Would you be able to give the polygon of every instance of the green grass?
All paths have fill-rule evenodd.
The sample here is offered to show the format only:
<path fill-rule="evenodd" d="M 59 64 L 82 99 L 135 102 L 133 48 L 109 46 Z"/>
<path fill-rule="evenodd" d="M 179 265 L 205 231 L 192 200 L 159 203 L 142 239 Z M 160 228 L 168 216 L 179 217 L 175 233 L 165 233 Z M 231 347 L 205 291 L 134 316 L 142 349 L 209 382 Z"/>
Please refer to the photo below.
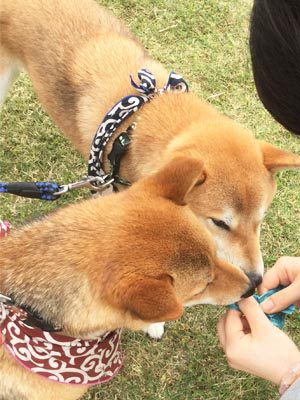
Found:
<path fill-rule="evenodd" d="M 123 18 L 154 56 L 168 68 L 181 73 L 189 82 L 191 87 L 199 96 L 212 102 L 217 108 L 253 130 L 256 136 L 300 154 L 300 141 L 285 131 L 267 114 L 258 100 L 253 83 L 248 51 L 248 21 L 251 4 L 250 0 L 151 0 L 106 0 L 101 2 Z M 180 321 L 167 324 L 166 336 L 159 342 L 151 341 L 141 333 L 126 332 L 123 337 L 123 347 L 125 354 L 125 366 L 121 374 L 109 383 L 91 390 L 86 399 L 93 400 L 152 400 L 156 399 L 181 400 L 270 400 L 278 398 L 277 389 L 271 384 L 229 368 L 217 341 L 215 325 L 223 309 L 206 306 L 189 309 Z M 28 78 L 22 74 L 9 94 L 1 118 L 0 153 L 0 180 L 13 180 L 52 179 L 63 183 L 74 180 L 84 174 L 86 167 L 82 159 L 63 137 L 42 110 L 33 92 Z M 263 225 L 262 244 L 266 266 L 270 266 L 281 254 L 299 255 L 300 172 L 290 171 L 281 173 L 278 177 L 278 193 Z M 0 197 L 0 218 L 8 217 L 16 225 L 40 216 L 71 201 L 76 201 L 88 194 L 77 192 L 55 203 L 46 203 L 5 196 Z M 290 318 L 286 330 L 299 345 L 299 315 Z"/>

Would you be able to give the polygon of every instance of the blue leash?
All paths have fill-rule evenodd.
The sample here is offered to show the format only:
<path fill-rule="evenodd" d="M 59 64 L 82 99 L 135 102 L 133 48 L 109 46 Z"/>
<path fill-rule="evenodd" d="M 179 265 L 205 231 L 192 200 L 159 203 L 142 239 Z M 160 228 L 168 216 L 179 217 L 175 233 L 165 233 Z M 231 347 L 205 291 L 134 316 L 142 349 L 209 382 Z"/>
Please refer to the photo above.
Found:
<path fill-rule="evenodd" d="M 280 312 L 272 314 L 266 314 L 266 315 L 273 325 L 280 329 L 283 329 L 285 321 L 285 316 L 293 314 L 295 310 L 295 305 L 293 304 Z M 258 304 L 263 302 L 272 295 L 285 288 L 286 287 L 281 285 L 276 288 L 271 290 L 270 290 L 262 295 L 256 295 L 252 296 L 257 300 Z M 235 303 L 228 306 L 229 309 L 234 310 L 240 311 L 240 309 L 237 303 Z"/>
<path fill-rule="evenodd" d="M 59 198 L 63 194 L 75 189 L 86 187 L 91 190 L 95 190 L 95 184 L 98 184 L 98 191 L 104 190 L 112 184 L 113 179 L 109 179 L 105 176 L 106 177 L 96 177 L 84 178 L 83 180 L 79 181 L 69 184 L 64 185 L 60 185 L 54 182 L 0 182 L 0 193 L 11 194 L 24 197 L 37 199 L 49 201 L 53 201 Z"/>
<path fill-rule="evenodd" d="M 11 183 L 0 182 L 0 193 L 5 193 L 12 194 L 24 197 L 32 198 L 50 201 L 56 200 L 59 196 L 58 193 L 61 187 L 57 183 L 51 182 L 9 182 Z"/>

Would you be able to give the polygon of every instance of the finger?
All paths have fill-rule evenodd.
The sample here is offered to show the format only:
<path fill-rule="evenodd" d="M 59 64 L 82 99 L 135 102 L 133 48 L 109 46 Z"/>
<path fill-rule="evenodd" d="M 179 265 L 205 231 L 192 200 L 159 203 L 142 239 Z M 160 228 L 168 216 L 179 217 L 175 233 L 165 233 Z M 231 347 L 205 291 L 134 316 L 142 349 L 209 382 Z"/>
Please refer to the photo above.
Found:
<path fill-rule="evenodd" d="M 280 264 L 275 264 L 274 267 L 267 271 L 263 278 L 261 286 L 264 292 L 277 287 L 280 285 L 288 286 L 291 282 L 289 279 L 286 269 Z"/>
<path fill-rule="evenodd" d="M 245 316 L 243 315 L 241 319 L 243 326 L 243 330 L 245 334 L 247 334 L 251 332 L 251 330 L 248 322 Z"/>
<path fill-rule="evenodd" d="M 290 284 L 299 277 L 300 280 L 300 257 L 291 257 L 285 256 L 280 258 L 279 258 L 275 264 L 271 269 L 267 271 L 263 278 L 262 287 L 267 290 L 272 289 L 276 287 L 280 284 L 286 286 Z"/>
<path fill-rule="evenodd" d="M 290 305 L 295 303 L 299 301 L 300 297 L 300 281 L 296 280 L 292 284 L 271 296 L 261 304 L 262 310 L 266 313 L 275 313 L 283 310 Z"/>
<path fill-rule="evenodd" d="M 221 317 L 222 318 L 218 321 L 217 326 L 217 331 L 219 340 L 222 347 L 225 351 L 226 341 L 225 330 L 225 326 L 226 314 Z"/>
<path fill-rule="evenodd" d="M 241 310 L 246 318 L 252 333 L 259 332 L 270 326 L 270 323 L 257 301 L 252 297 L 243 300 L 239 302 L 239 306 Z"/>
<path fill-rule="evenodd" d="M 242 316 L 241 312 L 234 310 L 228 310 L 227 313 L 225 321 L 225 332 L 226 344 L 229 339 L 236 338 L 240 338 L 244 336 L 244 326 L 242 320 Z"/>
<path fill-rule="evenodd" d="M 258 295 L 261 295 L 268 291 L 269 289 L 266 288 L 262 285 L 264 284 L 261 284 L 257 287 L 257 291 Z"/>

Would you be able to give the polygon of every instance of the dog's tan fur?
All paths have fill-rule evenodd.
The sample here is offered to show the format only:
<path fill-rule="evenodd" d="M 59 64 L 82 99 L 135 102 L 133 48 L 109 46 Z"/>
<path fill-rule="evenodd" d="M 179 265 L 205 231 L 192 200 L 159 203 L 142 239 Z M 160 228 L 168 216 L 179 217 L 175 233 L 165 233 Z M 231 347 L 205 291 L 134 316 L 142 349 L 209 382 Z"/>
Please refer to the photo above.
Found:
<path fill-rule="evenodd" d="M 215 239 L 218 255 L 247 271 L 262 273 L 263 268 L 259 243 L 260 224 L 275 192 L 274 172 L 284 168 L 300 167 L 300 157 L 255 140 L 250 133 L 192 94 L 177 94 L 169 93 L 154 99 L 126 122 L 125 127 L 135 120 L 137 126 L 128 154 L 122 159 L 121 176 L 134 182 L 153 173 L 179 156 L 187 160 L 195 158 L 204 163 L 204 170 L 200 180 L 201 185 L 194 185 L 186 197 L 190 207 Z M 141 68 L 147 68 L 155 74 L 159 88 L 165 84 L 168 74 L 161 64 L 153 60 L 123 24 L 108 12 L 91 0 L 16 0 L 0 0 L 0 102 L 20 67 L 24 67 L 28 72 L 43 107 L 83 155 L 87 157 L 94 132 L 105 114 L 117 100 L 133 92 L 129 79 L 129 73 L 135 74 Z M 60 396 L 52 386 L 20 369 L 5 356 L 5 364 L 0 364 L 7 390 L 19 390 L 14 377 L 23 383 L 23 392 L 14 395 L 20 400 L 22 395 L 34 400 L 48 391 L 48 399 L 72 399 L 80 396 L 82 392 L 60 387 Z M 65 219 L 69 212 L 73 221 L 75 209 L 81 220 L 93 216 L 92 229 L 71 245 L 89 242 L 91 238 L 99 238 L 97 223 L 103 228 L 104 235 L 120 235 L 116 225 L 106 230 L 112 221 L 106 218 L 107 225 L 102 221 L 103 211 L 98 211 L 97 202 L 107 211 L 114 199 L 91 201 L 88 205 L 68 208 L 66 214 L 57 213 L 40 227 L 42 236 L 51 230 L 51 221 Z M 155 205 L 161 212 L 162 221 L 168 220 L 168 228 L 161 226 L 170 247 L 164 244 L 164 255 L 159 252 L 159 268 L 149 259 L 147 270 L 151 277 L 166 270 L 161 258 L 167 261 L 172 248 L 188 243 L 182 216 Z M 153 208 L 138 233 L 129 231 L 137 241 L 134 249 L 125 247 L 125 251 L 100 261 L 113 266 L 129 255 L 134 265 L 141 257 L 145 260 L 144 253 L 134 250 L 150 235 L 159 247 L 162 231 L 156 239 L 157 225 L 152 233 Z M 181 299 L 191 304 L 199 302 L 219 303 L 229 301 L 232 291 L 237 289 L 231 279 L 224 279 L 222 286 L 215 285 L 217 292 L 209 293 L 214 284 L 209 286 L 205 298 Z M 115 324 L 137 329 L 146 324 L 124 318 L 125 313 L 117 313 L 115 306 L 106 308 L 104 321 L 111 330 Z M 31 244 L 34 255 L 38 243 L 44 246 L 32 232 L 27 239 L 21 232 L 5 242 L 9 249 L 19 248 L 23 242 Z M 97 296 L 89 299 L 94 311 L 92 326 L 86 320 L 82 324 L 87 330 L 100 329 L 98 316 L 100 304 Z M 192 282 L 184 270 L 180 270 L 180 281 L 186 289 L 191 288 Z M 69 315 L 69 332 L 76 332 L 72 314 L 72 310 L 63 310 L 64 316 Z M 127 232 L 134 217 L 130 211 L 126 208 L 124 228 Z M 148 208 L 148 197 L 140 196 L 139 212 L 143 213 Z M 89 272 L 98 255 L 91 250 L 86 267 Z M 82 274 L 78 274 L 82 286 L 81 294 L 96 295 L 85 287 Z M 213 223 L 212 218 L 226 222 L 230 230 L 224 230 Z M 113 198 L 133 201 L 132 191 Z M 188 211 L 184 208 L 189 215 L 189 229 L 200 229 Z M 156 318 L 150 309 L 151 321 L 159 321 L 172 315 L 166 315 Z M 190 263 L 194 270 L 198 265 L 197 257 L 191 257 Z M 62 237 L 67 229 L 64 222 L 58 237 Z M 62 250 L 68 244 L 60 239 L 59 246 Z M 23 273 L 26 282 L 26 268 L 21 268 L 20 281 Z M 66 251 L 62 260 L 69 265 Z M 107 283 L 110 287 L 116 281 L 107 279 Z M 166 294 L 168 281 L 162 282 Z M 58 266 L 52 262 L 51 267 L 55 272 Z M 166 190 L 169 183 L 165 182 L 161 189 Z M 55 291 L 63 285 L 61 280 L 57 285 Z M 54 236 L 48 243 L 57 243 Z M 50 275 L 44 272 L 41 281 Z M 169 236 L 174 232 L 178 234 L 177 238 Z M 218 261 L 219 266 L 224 268 L 224 262 Z M 183 185 L 185 181 L 179 180 L 177 185 Z M 107 148 L 106 155 L 110 151 L 111 143 Z M 88 301 L 81 297 L 78 302 Z M 190 268 L 176 260 L 179 265 Z M 96 292 L 102 292 L 98 286 Z M 77 300 L 72 297 L 75 306 Z"/>
<path fill-rule="evenodd" d="M 13 233 L 7 238 L 0 241 L 0 265 L 2 290 L 14 297 L 19 304 L 28 304 L 47 320 L 62 326 L 65 334 L 83 338 L 95 337 L 97 333 L 122 327 L 135 330 L 144 328 L 151 322 L 176 319 L 181 316 L 184 304 L 203 303 L 213 300 L 216 304 L 227 304 L 237 300 L 248 290 L 251 285 L 247 276 L 236 267 L 217 258 L 214 243 L 210 234 L 184 202 L 185 195 L 203 175 L 202 163 L 197 159 L 175 158 L 154 176 L 143 179 L 127 191 L 104 198 L 98 198 L 67 207 L 42 220 Z M 85 389 L 50 382 L 21 368 L 6 351 L 4 346 L 0 346 L 0 399 L 11 400 L 15 399 L 38 400 L 76 399 L 84 393 Z"/>
<path fill-rule="evenodd" d="M 119 20 L 91 0 L 28 0 L 25 7 L 23 0 L 0 0 L 1 60 L 0 70 L 3 80 L 3 95 L 18 66 L 23 65 L 28 72 L 43 107 L 83 155 L 87 157 L 95 130 L 105 114 L 120 98 L 133 92 L 129 79 L 129 74 L 136 74 L 140 68 L 147 68 L 155 74 L 159 88 L 165 84 L 168 74 L 162 65 L 152 59 L 135 38 Z M 200 100 L 192 93 L 179 95 L 170 93 L 156 98 L 145 106 L 119 129 L 123 130 L 131 121 L 138 121 L 133 142 L 121 165 L 121 175 L 133 182 L 152 173 L 179 153 L 196 157 L 204 162 L 207 179 L 205 184 L 194 189 L 189 196 L 189 204 L 198 217 L 204 222 L 215 238 L 219 255 L 244 269 L 262 274 L 263 266 L 259 243 L 259 235 L 261 222 L 275 192 L 275 186 L 272 173 L 284 168 L 300 167 L 300 158 L 289 153 L 269 146 L 267 150 L 247 131 L 229 119 L 221 115 L 210 105 Z M 211 218 L 223 220 L 231 230 L 225 230 L 215 225 Z M 106 153 L 110 151 L 111 143 Z"/>

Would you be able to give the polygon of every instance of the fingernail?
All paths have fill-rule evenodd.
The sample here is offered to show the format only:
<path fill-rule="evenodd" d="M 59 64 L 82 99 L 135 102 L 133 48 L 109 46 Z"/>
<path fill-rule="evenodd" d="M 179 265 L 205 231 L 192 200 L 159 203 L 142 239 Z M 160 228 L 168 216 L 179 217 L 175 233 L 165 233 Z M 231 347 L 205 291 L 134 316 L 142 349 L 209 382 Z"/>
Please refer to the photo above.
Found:
<path fill-rule="evenodd" d="M 269 299 L 265 301 L 261 304 L 261 306 L 262 308 L 265 313 L 270 313 L 274 307 L 275 305 L 273 301 L 271 300 L 273 299 Z"/>

